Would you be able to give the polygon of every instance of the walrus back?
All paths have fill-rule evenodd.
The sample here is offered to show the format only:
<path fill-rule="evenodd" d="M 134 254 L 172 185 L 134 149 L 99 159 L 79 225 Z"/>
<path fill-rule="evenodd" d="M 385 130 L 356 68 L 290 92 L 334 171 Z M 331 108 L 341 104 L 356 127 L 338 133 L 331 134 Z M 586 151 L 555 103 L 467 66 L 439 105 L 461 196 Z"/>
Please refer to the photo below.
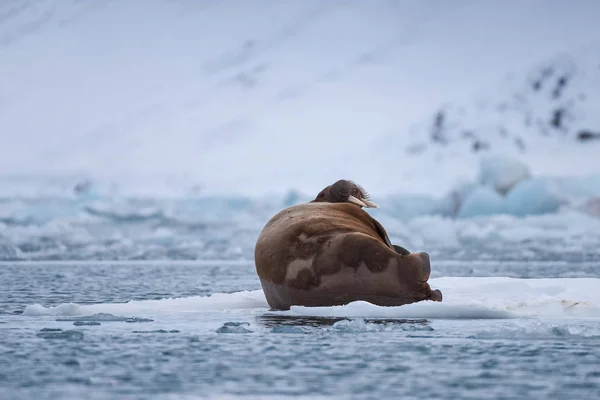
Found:
<path fill-rule="evenodd" d="M 363 300 L 382 305 L 400 305 L 428 299 L 442 300 L 439 291 L 432 292 L 427 282 L 430 274 L 429 256 L 425 253 L 396 252 L 382 226 L 366 212 L 354 204 L 342 203 L 316 202 L 290 207 L 273 216 L 264 227 L 257 240 L 254 253 L 256 270 L 269 305 L 276 309 L 288 309 L 292 305 L 321 306 L 344 304 L 352 301 Z"/>
<path fill-rule="evenodd" d="M 320 252 L 320 247 L 334 236 L 345 233 L 354 232 L 361 232 L 370 236 L 377 237 L 376 231 L 368 225 L 368 221 L 355 211 L 365 212 L 353 205 L 330 203 L 309 203 L 290 207 L 276 214 L 264 227 L 257 241 L 255 248 L 255 257 L 257 272 L 260 278 L 277 283 L 282 283 L 286 274 L 287 266 L 295 260 L 307 260 Z"/>

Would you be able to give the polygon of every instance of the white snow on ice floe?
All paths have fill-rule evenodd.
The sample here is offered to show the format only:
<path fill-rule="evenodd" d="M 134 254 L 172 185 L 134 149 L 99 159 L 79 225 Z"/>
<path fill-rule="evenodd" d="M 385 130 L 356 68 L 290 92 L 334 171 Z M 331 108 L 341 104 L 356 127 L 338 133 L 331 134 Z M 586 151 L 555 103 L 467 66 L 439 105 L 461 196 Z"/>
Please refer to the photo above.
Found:
<path fill-rule="evenodd" d="M 280 313 L 307 316 L 393 318 L 423 318 L 434 319 L 457 318 L 469 319 L 480 318 L 520 318 L 524 317 L 555 318 L 571 317 L 600 318 L 600 279 L 591 278 L 531 279 L 464 277 L 444 277 L 430 280 L 431 286 L 439 289 L 443 292 L 444 300 L 440 303 L 427 301 L 396 307 L 382 307 L 364 302 L 354 302 L 345 306 L 327 307 L 306 307 L 296 306 Z M 116 315 L 152 315 L 169 314 L 247 309 L 270 309 L 261 290 L 230 293 L 218 293 L 204 297 L 194 297 L 85 305 L 67 303 L 52 307 L 44 307 L 38 304 L 27 306 L 22 315 L 28 316 L 59 315 L 93 315 L 99 313 L 108 313 Z"/>
<path fill-rule="evenodd" d="M 261 289 L 254 291 L 243 291 L 232 293 L 216 293 L 209 296 L 198 296 L 179 298 L 169 298 L 157 300 L 130 301 L 126 303 L 107 303 L 87 305 L 81 305 L 73 303 L 65 303 L 51 307 L 45 307 L 39 304 L 30 305 L 25 308 L 23 315 L 32 316 L 41 316 L 46 315 L 59 316 L 92 315 L 100 313 L 108 313 L 116 315 L 149 315 L 192 312 L 213 311 L 221 311 L 237 309 L 248 309 L 268 307 Z"/>
<path fill-rule="evenodd" d="M 411 318 L 444 319 L 444 318 L 485 319 L 532 317 L 547 318 L 573 317 L 600 318 L 600 279 L 588 278 L 574 279 L 537 279 L 444 277 L 430 280 L 430 285 L 441 290 L 444 297 L 443 302 L 434 302 L 428 301 L 410 304 L 399 307 L 381 307 L 365 302 L 354 302 L 344 306 L 326 307 L 310 307 L 292 306 L 291 311 L 295 315 L 331 317 Z"/>

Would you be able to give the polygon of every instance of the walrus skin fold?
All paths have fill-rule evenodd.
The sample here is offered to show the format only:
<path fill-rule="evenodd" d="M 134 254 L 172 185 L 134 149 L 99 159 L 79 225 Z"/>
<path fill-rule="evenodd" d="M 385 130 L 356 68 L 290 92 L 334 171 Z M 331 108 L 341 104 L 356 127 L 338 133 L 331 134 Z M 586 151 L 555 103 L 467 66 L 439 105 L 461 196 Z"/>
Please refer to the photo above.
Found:
<path fill-rule="evenodd" d="M 427 282 L 431 271 L 428 253 L 421 252 L 412 254 L 400 246 L 392 245 L 383 226 L 361 207 L 377 207 L 368 197 L 362 188 L 350 181 L 340 180 L 322 191 L 313 201 L 283 209 L 269 220 L 258 237 L 255 249 L 255 265 L 267 302 L 272 309 L 287 310 L 293 305 L 308 306 L 327 306 L 342 305 L 361 300 L 380 306 L 399 306 L 425 300 L 442 301 L 442 293 L 438 290 L 432 290 Z"/>

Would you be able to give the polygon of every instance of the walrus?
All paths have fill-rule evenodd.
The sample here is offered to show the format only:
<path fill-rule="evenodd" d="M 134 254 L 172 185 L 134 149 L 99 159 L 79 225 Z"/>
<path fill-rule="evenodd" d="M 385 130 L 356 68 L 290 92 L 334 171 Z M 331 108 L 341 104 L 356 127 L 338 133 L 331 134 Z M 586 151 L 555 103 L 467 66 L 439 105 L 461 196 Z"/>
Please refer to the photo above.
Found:
<path fill-rule="evenodd" d="M 429 256 L 425 252 L 412 253 L 400 246 L 392 244 L 383 226 L 362 208 L 378 208 L 363 188 L 350 180 L 340 180 L 324 189 L 310 202 L 291 206 L 277 213 L 266 223 L 257 240 L 254 252 L 256 270 L 269 307 L 276 310 L 288 310 L 292 305 L 309 306 L 328 306 L 341 305 L 360 300 L 382 306 L 398 306 L 425 300 L 442 301 L 442 293 L 438 290 L 432 290 L 427 282 L 431 272 Z"/>

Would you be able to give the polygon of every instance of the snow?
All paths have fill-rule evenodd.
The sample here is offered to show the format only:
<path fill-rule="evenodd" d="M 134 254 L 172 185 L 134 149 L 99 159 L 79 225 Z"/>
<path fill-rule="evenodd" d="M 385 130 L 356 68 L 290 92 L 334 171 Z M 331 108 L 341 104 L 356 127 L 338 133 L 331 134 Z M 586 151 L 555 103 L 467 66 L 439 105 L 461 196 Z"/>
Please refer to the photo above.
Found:
<path fill-rule="evenodd" d="M 538 214 L 554 212 L 558 210 L 560 206 L 568 202 L 563 198 L 561 193 L 553 187 L 552 182 L 544 179 L 532 179 L 520 183 L 507 195 L 506 200 L 508 204 L 508 213 L 514 215 L 520 216 L 532 214 Z"/>
<path fill-rule="evenodd" d="M 207 297 L 198 296 L 183 298 L 174 298 L 155 300 L 132 301 L 125 303 L 112 303 L 85 305 L 81 305 L 73 303 L 66 303 L 51 307 L 47 307 L 37 304 L 27 306 L 22 315 L 29 316 L 54 315 L 59 316 L 89 316 L 97 314 L 131 314 L 147 316 L 148 315 L 205 311 L 223 311 L 235 309 L 247 309 L 268 307 L 267 303 L 261 290 L 230 293 L 216 293 Z"/>
<path fill-rule="evenodd" d="M 183 194 L 163 198 L 151 197 L 130 197 L 103 191 L 93 185 L 85 190 L 71 190 L 64 193 L 30 193 L 22 197 L 5 197 L 0 208 L 0 260 L 76 259 L 80 260 L 173 258 L 180 259 L 251 259 L 257 235 L 271 217 L 285 207 L 309 200 L 315 196 L 294 189 L 283 195 L 252 196 Z M 543 260 L 592 261 L 598 259 L 595 243 L 600 239 L 600 175 L 577 177 L 530 176 L 519 180 L 514 178 L 512 164 L 506 159 L 497 171 L 486 165 L 488 176 L 494 176 L 493 180 L 461 181 L 452 191 L 441 197 L 412 194 L 397 194 L 373 198 L 381 207 L 367 211 L 382 223 L 393 242 L 414 251 L 426 251 L 438 258 L 447 259 Z M 497 191 L 494 182 L 512 182 L 507 193 Z M 11 191 L 10 180 L 5 190 Z"/>
<path fill-rule="evenodd" d="M 493 277 L 444 277 L 430 280 L 430 285 L 441 290 L 444 297 L 442 302 L 425 301 L 397 307 L 383 307 L 360 301 L 341 306 L 329 307 L 312 307 L 294 306 L 288 311 L 278 311 L 276 314 L 304 316 L 362 318 L 416 318 L 439 319 L 487 319 L 510 318 L 589 318 L 600 319 L 600 295 L 597 289 L 600 284 L 600 278 L 564 278 L 524 279 Z M 169 314 L 185 315 L 189 313 L 208 312 L 226 312 L 230 310 L 259 310 L 266 313 L 269 307 L 261 290 L 230 293 L 218 293 L 205 297 L 170 298 L 158 300 L 132 301 L 125 303 L 114 303 L 83 305 L 67 303 L 52 307 L 44 307 L 38 304 L 26 306 L 23 316 L 94 316 L 101 318 L 105 314 L 121 315 L 154 316 Z"/>
<path fill-rule="evenodd" d="M 532 176 L 526 164 L 514 158 L 505 156 L 489 158 L 485 157 L 481 159 L 478 177 L 471 181 L 461 181 L 446 194 L 433 203 L 428 204 L 418 212 L 411 215 L 438 214 L 451 217 L 464 218 L 504 214 L 522 217 L 529 215 L 545 214 L 558 212 L 562 207 L 575 208 L 595 216 L 594 208 L 583 204 L 593 204 L 594 199 L 600 197 L 600 175 L 595 173 L 585 176 L 562 177 L 556 176 Z"/>
<path fill-rule="evenodd" d="M 499 214 L 506 214 L 520 216 L 550 213 L 556 212 L 563 204 L 568 204 L 567 199 L 554 186 L 551 180 L 542 178 L 537 178 L 519 182 L 504 198 L 491 188 L 484 186 L 477 187 L 467 195 L 458 214 L 458 218 L 463 218 Z"/>
<path fill-rule="evenodd" d="M 500 194 L 506 194 L 516 185 L 525 179 L 529 178 L 531 174 L 527 165 L 514 159 L 505 156 L 501 157 L 497 156 L 490 156 L 482 157 L 480 165 L 479 184 L 486 186 L 490 186 L 492 189 Z"/>
<path fill-rule="evenodd" d="M 491 188 L 483 186 L 475 189 L 466 197 L 458 215 L 458 217 L 471 217 L 484 215 L 501 214 L 507 211 L 506 210 L 503 199 L 496 191 Z"/>
<path fill-rule="evenodd" d="M 588 278 L 582 279 L 525 279 L 503 278 L 467 278 L 445 277 L 430 280 L 430 285 L 441 290 L 444 297 L 442 302 L 425 301 L 398 307 L 383 307 L 364 302 L 354 302 L 344 306 L 326 307 L 311 307 L 293 306 L 290 312 L 296 315 L 328 317 L 411 318 L 444 319 L 452 318 L 457 319 L 537 318 L 600 318 L 600 297 L 597 292 L 600 280 Z"/>
<path fill-rule="evenodd" d="M 182 195 L 197 187 L 201 193 L 258 195 L 295 190 L 312 194 L 339 178 L 355 179 L 377 197 L 392 193 L 442 195 L 460 180 L 474 180 L 481 152 L 471 152 L 472 141 L 459 138 L 464 129 L 474 130 L 480 140 L 509 155 L 520 154 L 534 175 L 580 176 L 598 169 L 597 146 L 542 136 L 526 137 L 522 113 L 544 121 L 557 104 L 568 103 L 583 93 L 587 99 L 576 102 L 566 128 L 568 139 L 581 129 L 594 129 L 598 77 L 596 53 L 583 47 L 600 39 L 595 17 L 600 13 L 600 3 L 590 0 L 566 5 L 562 2 L 536 0 L 521 4 L 459 1 L 446 4 L 379 0 L 366 4 L 358 0 L 326 5 L 319 1 L 242 2 L 130 1 L 107 2 L 24 1 L 1 4 L 0 49 L 0 172 L 6 180 L 68 181 L 70 188 L 82 179 L 90 179 L 107 190 L 148 195 Z M 557 70 L 571 77 L 563 98 L 553 100 L 551 84 L 534 93 L 519 91 L 532 80 L 531 67 L 568 50 L 567 62 L 557 61 Z M 450 101 L 448 121 L 457 129 L 446 134 L 451 143 L 447 147 L 428 144 L 430 115 Z M 507 140 L 489 140 L 498 120 L 506 123 Z M 481 111 L 472 95 L 484 87 L 486 107 Z M 498 90 L 495 81 L 512 72 L 512 83 Z M 526 154 L 512 145 L 518 136 L 526 143 Z M 495 112 L 508 99 L 509 115 Z M 423 146 L 425 153 L 410 150 Z M 517 90 L 521 100 L 513 102 Z"/>

